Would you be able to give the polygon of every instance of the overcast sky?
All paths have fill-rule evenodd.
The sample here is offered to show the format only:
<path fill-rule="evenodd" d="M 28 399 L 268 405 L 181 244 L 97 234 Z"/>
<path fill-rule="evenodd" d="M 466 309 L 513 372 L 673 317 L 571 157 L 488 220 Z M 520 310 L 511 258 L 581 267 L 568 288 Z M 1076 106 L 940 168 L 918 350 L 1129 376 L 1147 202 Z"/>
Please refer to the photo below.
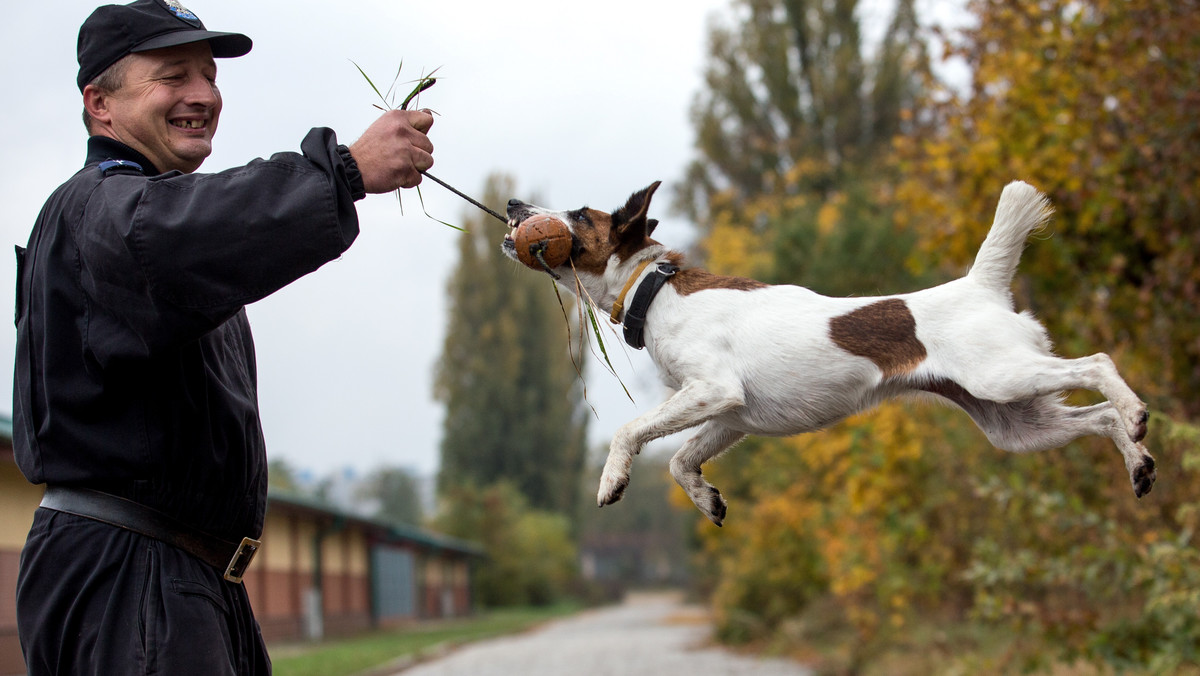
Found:
<path fill-rule="evenodd" d="M 433 174 L 469 193 L 479 193 L 489 172 L 513 175 L 522 199 L 536 193 L 545 207 L 610 209 L 653 180 L 676 183 L 693 152 L 688 109 L 701 84 L 707 28 L 712 16 L 728 16 L 728 0 L 607 0 L 599 4 L 543 0 L 406 2 L 394 0 L 299 0 L 283 3 L 248 0 L 185 0 L 209 29 L 243 32 L 255 40 L 252 52 L 244 58 L 217 61 L 224 106 L 213 154 L 200 171 L 217 171 L 280 151 L 295 150 L 310 127 L 331 126 L 348 145 L 376 118 L 375 96 L 350 61 L 360 64 L 378 85 L 388 83 L 403 62 L 402 82 L 437 68 L 439 81 L 419 102 L 439 113 L 430 135 L 435 145 Z M 261 410 L 270 455 L 320 475 L 348 466 L 363 473 L 381 465 L 403 466 L 426 475 L 436 471 L 443 413 L 432 397 L 432 377 L 444 336 L 447 280 L 456 273 L 455 231 L 425 216 L 415 191 L 406 191 L 402 210 L 393 196 L 370 196 L 359 205 L 362 234 L 345 256 L 248 309 L 257 344 Z M 2 114 L 7 146 L 0 166 L 0 239 L 22 246 L 46 196 L 83 164 L 85 141 L 74 58 L 78 26 L 98 3 L 83 0 L 13 3 L 0 27 L 0 55 L 6 88 Z M 598 414 L 590 423 L 592 440 L 606 440 L 617 427 L 662 398 L 652 364 L 639 352 L 611 348 L 614 362 L 637 403 L 628 402 L 614 378 L 593 365 L 586 374 L 589 397 Z M 427 211 L 438 219 L 459 223 L 471 207 L 428 180 L 421 189 Z M 695 239 L 691 226 L 668 213 L 669 191 L 662 192 L 652 214 L 663 221 L 655 237 L 679 248 Z M 10 312 L 15 265 L 11 254 L 0 255 L 0 280 Z M 0 355 L 12 355 L 15 334 L 0 330 Z M 0 382 L 12 383 L 12 359 L 0 358 Z M 0 396 L 0 413 L 11 413 L 11 399 Z M 492 220 L 498 247 L 505 228 Z"/>

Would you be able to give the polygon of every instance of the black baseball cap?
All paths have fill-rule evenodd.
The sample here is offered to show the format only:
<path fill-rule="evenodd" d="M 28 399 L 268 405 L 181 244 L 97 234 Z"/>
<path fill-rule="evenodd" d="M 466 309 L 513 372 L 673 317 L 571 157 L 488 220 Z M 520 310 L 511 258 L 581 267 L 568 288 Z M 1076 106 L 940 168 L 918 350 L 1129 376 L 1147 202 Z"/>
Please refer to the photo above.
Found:
<path fill-rule="evenodd" d="M 80 91 L 109 67 L 128 54 L 208 40 L 215 58 L 241 57 L 252 49 L 252 40 L 243 34 L 209 31 L 197 16 L 176 0 L 137 0 L 127 5 L 106 5 L 97 8 L 80 27 L 76 57 L 80 65 L 77 81 Z"/>

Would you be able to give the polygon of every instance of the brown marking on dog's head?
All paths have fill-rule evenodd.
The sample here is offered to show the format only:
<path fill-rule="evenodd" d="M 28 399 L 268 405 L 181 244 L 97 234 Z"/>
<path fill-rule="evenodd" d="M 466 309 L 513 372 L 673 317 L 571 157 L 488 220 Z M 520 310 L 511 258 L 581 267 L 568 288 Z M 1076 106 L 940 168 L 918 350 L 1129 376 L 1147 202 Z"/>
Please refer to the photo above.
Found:
<path fill-rule="evenodd" d="M 860 308 L 831 320 L 829 332 L 832 341 L 840 348 L 854 355 L 868 358 L 878 366 L 886 378 L 909 372 L 918 366 L 928 355 L 925 348 L 916 335 L 916 323 L 910 310 L 902 299 L 886 299 Z"/>
<path fill-rule="evenodd" d="M 646 188 L 630 196 L 625 204 L 610 214 L 585 207 L 573 211 L 556 212 L 526 204 L 518 200 L 510 200 L 508 207 L 509 224 L 513 227 L 531 216 L 542 213 L 550 213 L 567 224 L 572 234 L 573 242 L 569 263 L 578 271 L 600 275 L 605 271 L 610 257 L 616 254 L 620 260 L 628 260 L 643 248 L 658 244 L 649 238 L 659 221 L 647 217 L 651 197 L 661 183 L 657 181 Z M 511 234 L 504 241 L 504 252 L 511 257 L 516 257 Z"/>
<path fill-rule="evenodd" d="M 706 270 L 698 268 L 682 269 L 668 280 L 677 293 L 684 296 L 707 289 L 724 289 L 746 291 L 750 291 L 767 287 L 768 284 L 749 278 L 717 275 Z"/>
<path fill-rule="evenodd" d="M 568 212 L 569 224 L 574 240 L 570 261 L 571 265 L 578 271 L 599 275 L 604 273 L 611 252 L 608 243 L 612 226 L 610 215 L 601 211 L 585 207 L 576 211 Z"/>

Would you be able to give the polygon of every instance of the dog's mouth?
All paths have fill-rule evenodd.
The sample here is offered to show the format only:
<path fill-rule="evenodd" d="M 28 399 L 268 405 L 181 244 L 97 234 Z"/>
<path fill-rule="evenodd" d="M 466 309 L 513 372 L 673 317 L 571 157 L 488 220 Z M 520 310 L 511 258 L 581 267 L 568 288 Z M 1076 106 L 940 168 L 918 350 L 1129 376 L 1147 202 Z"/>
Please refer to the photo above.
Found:
<path fill-rule="evenodd" d="M 534 214 L 533 210 L 523 202 L 514 199 L 510 201 L 506 211 L 508 230 L 502 243 L 502 251 L 511 258 L 517 260 L 515 234 L 521 224 Z"/>
<path fill-rule="evenodd" d="M 519 219 L 510 215 L 507 224 L 509 228 L 508 232 L 506 233 L 502 242 L 502 249 L 505 254 L 512 258 L 516 259 L 516 245 L 514 236 L 517 229 L 523 221 L 523 218 Z"/>

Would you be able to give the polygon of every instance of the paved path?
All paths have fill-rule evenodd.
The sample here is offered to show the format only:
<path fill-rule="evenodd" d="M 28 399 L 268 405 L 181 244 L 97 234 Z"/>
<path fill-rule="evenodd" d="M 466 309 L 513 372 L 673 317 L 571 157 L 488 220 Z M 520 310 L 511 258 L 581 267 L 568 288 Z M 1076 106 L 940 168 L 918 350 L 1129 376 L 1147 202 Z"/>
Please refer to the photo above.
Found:
<path fill-rule="evenodd" d="M 781 659 L 762 659 L 737 655 L 709 643 L 710 625 L 703 609 L 683 605 L 677 594 L 645 594 L 631 596 L 623 605 L 593 610 L 553 622 L 528 633 L 469 644 L 443 657 L 400 671 L 399 676 L 714 676 L 811 676 L 812 672 L 792 661 Z"/>

